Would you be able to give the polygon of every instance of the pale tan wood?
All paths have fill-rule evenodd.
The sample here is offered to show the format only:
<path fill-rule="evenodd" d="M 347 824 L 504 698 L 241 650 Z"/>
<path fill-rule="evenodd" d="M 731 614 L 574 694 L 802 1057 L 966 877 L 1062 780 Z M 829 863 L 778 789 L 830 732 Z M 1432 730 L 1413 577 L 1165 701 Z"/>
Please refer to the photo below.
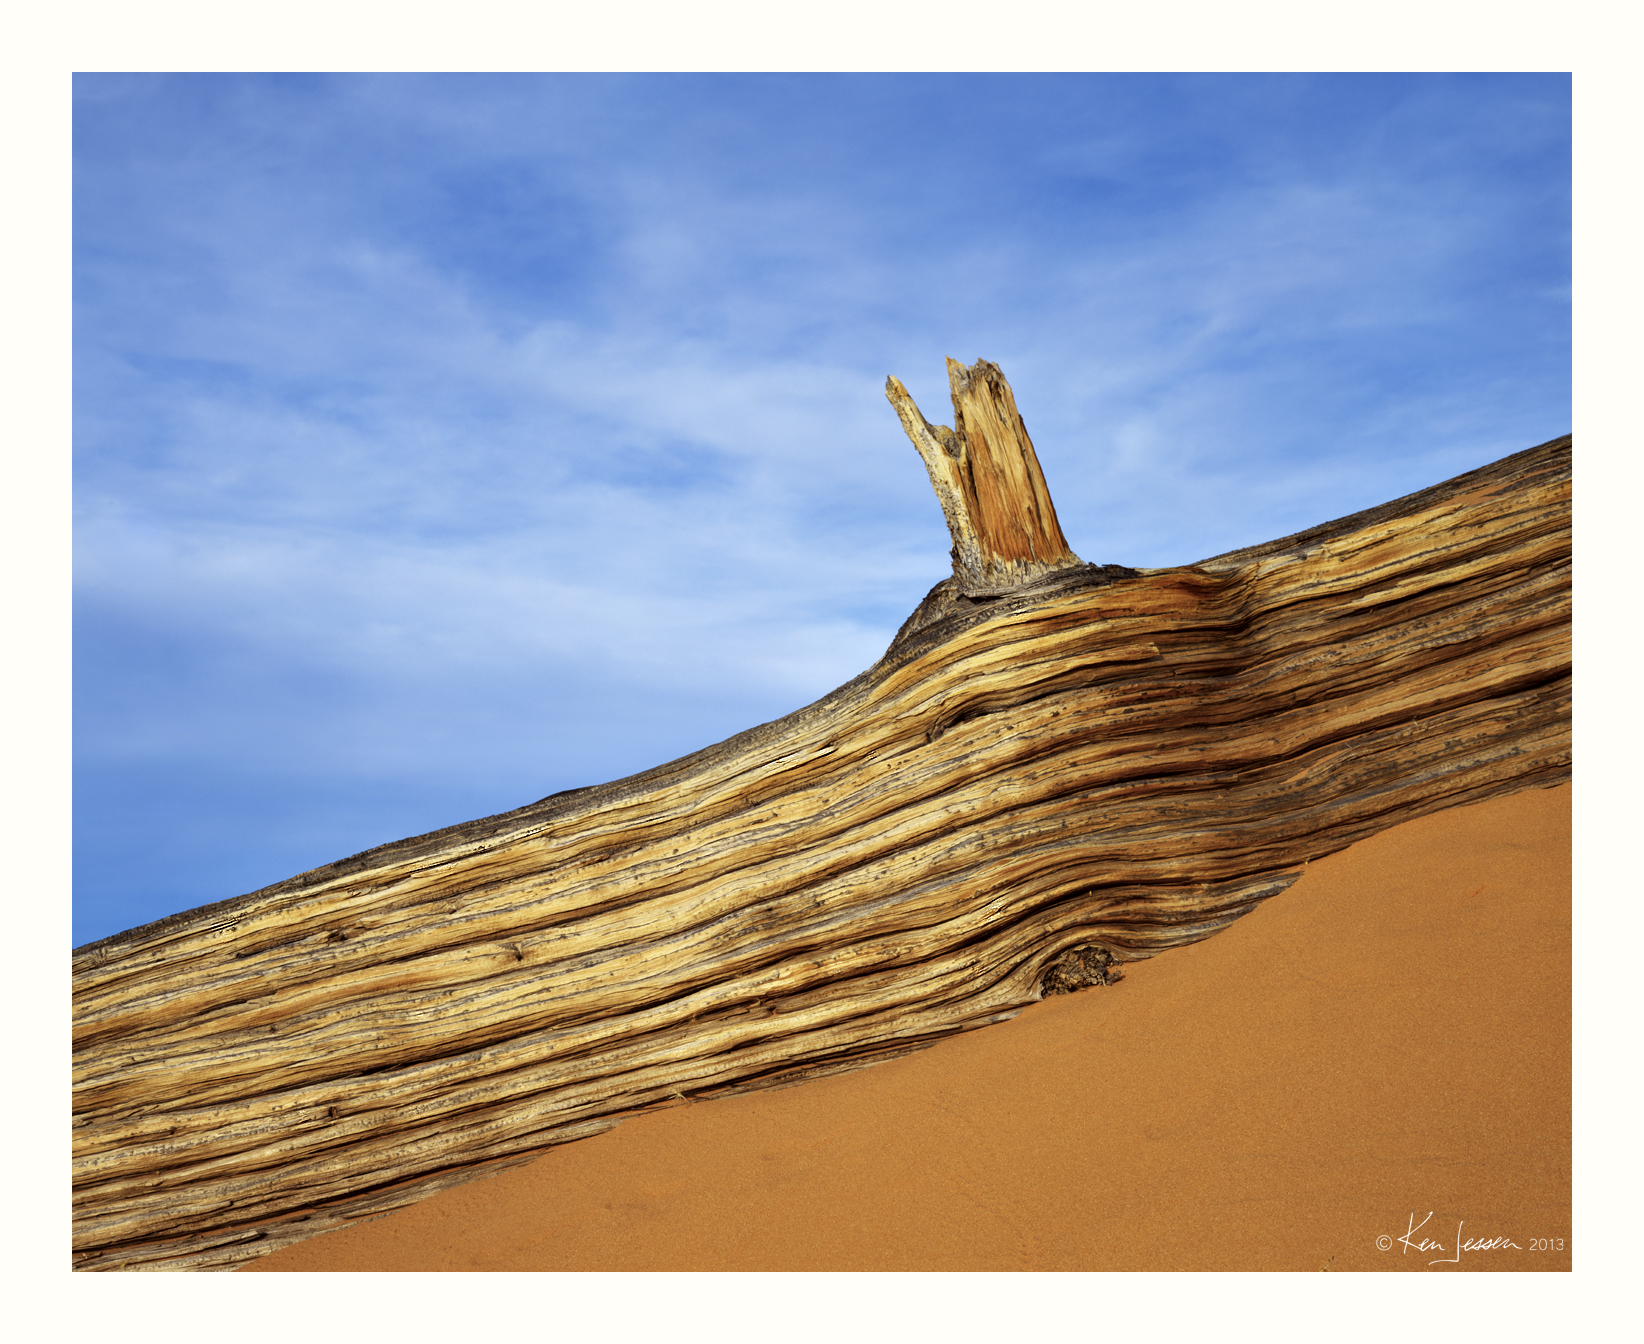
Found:
<path fill-rule="evenodd" d="M 76 1267 L 87 1269 L 219 1268 L 603 1129 L 637 1110 L 856 1068 L 1004 1018 L 1095 971 L 1207 936 L 1289 886 L 1301 865 L 1410 817 L 1569 775 L 1569 444 L 1565 438 L 1354 518 L 1196 565 L 1148 572 L 1087 566 L 1067 552 L 1002 596 L 966 589 L 957 528 L 954 577 L 937 586 L 876 666 L 813 706 L 653 771 L 393 845 L 80 949 L 75 959 Z M 977 557 L 1050 547 L 1055 518 L 1003 379 L 981 364 L 953 383 L 971 476 L 950 478 Z M 1012 491 L 1038 532 L 1031 546 L 975 519 Z M 896 408 L 930 467 L 921 433 L 957 463 L 909 400 Z"/>
<path fill-rule="evenodd" d="M 955 421 L 953 428 L 928 422 L 898 379 L 887 378 L 886 394 L 926 466 L 950 531 L 955 580 L 965 596 L 998 595 L 1059 571 L 1077 568 L 1083 564 L 1065 540 L 1033 445 L 1015 404 L 1013 392 L 998 366 L 982 359 L 969 369 L 949 358 L 947 364 Z"/>

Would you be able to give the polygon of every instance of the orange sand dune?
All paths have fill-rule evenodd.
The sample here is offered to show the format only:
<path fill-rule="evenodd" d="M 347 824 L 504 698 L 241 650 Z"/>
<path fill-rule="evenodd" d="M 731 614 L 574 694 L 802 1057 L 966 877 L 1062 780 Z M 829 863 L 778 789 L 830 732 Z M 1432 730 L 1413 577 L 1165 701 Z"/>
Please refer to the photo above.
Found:
<path fill-rule="evenodd" d="M 1571 1263 L 1569 786 L 1520 794 L 1406 823 L 1313 866 L 1295 886 L 1212 940 L 1130 967 L 1122 984 L 1049 1000 L 1011 1020 L 888 1064 L 802 1086 L 659 1111 L 390 1215 L 309 1240 L 249 1264 L 246 1271 L 473 1270 L 1569 1270 Z M 1506 1237 L 1515 1245 L 1457 1251 Z"/>

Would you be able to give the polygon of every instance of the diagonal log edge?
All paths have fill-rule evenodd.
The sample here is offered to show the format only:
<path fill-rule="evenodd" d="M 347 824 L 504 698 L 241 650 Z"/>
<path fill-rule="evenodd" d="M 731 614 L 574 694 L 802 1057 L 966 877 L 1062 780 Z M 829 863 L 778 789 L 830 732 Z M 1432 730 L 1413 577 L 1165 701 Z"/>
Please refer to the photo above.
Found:
<path fill-rule="evenodd" d="M 659 784 L 681 782 L 717 761 L 850 701 L 875 681 L 977 624 L 1018 613 L 1061 591 L 1102 586 L 1146 572 L 1115 565 L 1089 565 L 1086 569 L 1053 575 L 1007 599 L 972 601 L 955 595 L 952 578 L 938 582 L 920 605 L 935 613 L 922 621 L 911 615 L 878 663 L 823 697 L 778 720 L 753 727 L 683 757 L 607 783 L 562 791 L 518 808 L 368 849 L 246 894 L 199 906 L 74 948 L 74 971 L 154 940 L 166 939 L 233 916 L 258 902 L 277 899 L 397 859 L 413 859 L 445 845 L 484 842 L 516 828 L 571 819 Z M 1207 558 L 1183 569 L 1222 572 L 1256 560 L 1301 560 L 1309 549 L 1374 525 L 1385 525 L 1462 498 L 1567 483 L 1571 478 L 1572 435 L 1564 435 L 1406 496 L 1273 541 Z"/>

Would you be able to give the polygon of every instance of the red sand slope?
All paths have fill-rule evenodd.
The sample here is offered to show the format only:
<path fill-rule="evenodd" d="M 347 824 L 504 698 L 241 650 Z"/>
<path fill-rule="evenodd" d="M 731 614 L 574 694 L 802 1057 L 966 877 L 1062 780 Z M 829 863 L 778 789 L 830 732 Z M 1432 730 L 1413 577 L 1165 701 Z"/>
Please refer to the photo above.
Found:
<path fill-rule="evenodd" d="M 1568 1270 L 1571 1264 L 1569 786 L 1449 811 L 1395 828 L 1316 865 L 1289 891 L 1209 941 L 1129 968 L 1122 984 L 1045 1001 L 1014 1019 L 891 1063 L 791 1089 L 667 1109 L 369 1223 L 320 1236 L 249 1264 L 244 1271 L 847 1270 Z M 1518 1247 L 1456 1251 L 1462 1242 L 1508 1237 Z"/>

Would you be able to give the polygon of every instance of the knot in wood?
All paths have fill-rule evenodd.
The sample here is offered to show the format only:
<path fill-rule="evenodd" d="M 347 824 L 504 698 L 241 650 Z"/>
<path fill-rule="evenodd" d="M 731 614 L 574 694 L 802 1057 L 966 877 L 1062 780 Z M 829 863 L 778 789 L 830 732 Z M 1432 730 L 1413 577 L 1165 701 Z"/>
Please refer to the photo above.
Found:
<path fill-rule="evenodd" d="M 1041 982 L 1041 992 L 1043 996 L 1073 992 L 1086 987 L 1113 985 L 1123 978 L 1111 953 L 1101 947 L 1084 945 L 1067 950 L 1048 967 Z"/>

